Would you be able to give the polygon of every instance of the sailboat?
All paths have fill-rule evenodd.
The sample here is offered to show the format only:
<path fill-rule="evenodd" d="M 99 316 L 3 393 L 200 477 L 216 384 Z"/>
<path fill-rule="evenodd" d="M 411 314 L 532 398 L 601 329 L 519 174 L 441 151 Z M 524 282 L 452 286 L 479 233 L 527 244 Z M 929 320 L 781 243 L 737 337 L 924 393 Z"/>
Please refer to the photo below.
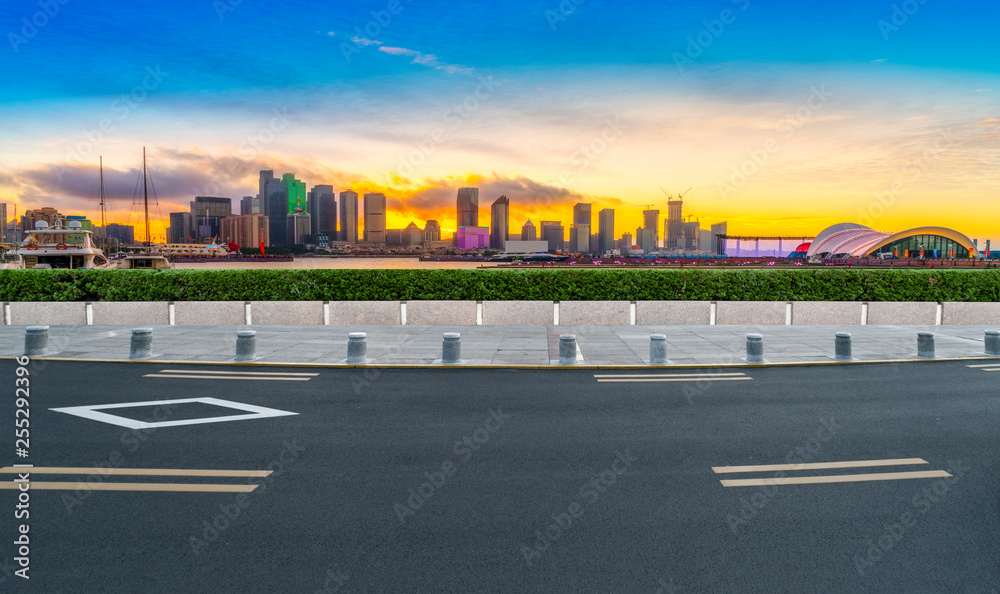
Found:
<path fill-rule="evenodd" d="M 119 269 L 151 269 L 156 270 L 173 268 L 173 264 L 161 253 L 153 251 L 151 239 L 148 206 L 148 190 L 147 175 L 146 154 L 144 146 L 143 151 L 143 167 L 142 171 L 143 189 L 144 217 L 146 244 L 145 253 L 130 253 L 119 261 Z"/>

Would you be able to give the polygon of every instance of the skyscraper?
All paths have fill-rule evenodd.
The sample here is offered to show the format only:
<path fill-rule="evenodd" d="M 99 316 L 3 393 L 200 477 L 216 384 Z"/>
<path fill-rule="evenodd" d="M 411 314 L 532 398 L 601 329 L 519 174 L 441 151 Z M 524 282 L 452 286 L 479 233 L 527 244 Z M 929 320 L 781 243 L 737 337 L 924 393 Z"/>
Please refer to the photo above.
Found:
<path fill-rule="evenodd" d="M 331 185 L 316 185 L 309 191 L 307 199 L 308 211 L 311 215 L 311 234 L 316 237 L 323 234 L 334 239 L 337 227 L 337 211 L 333 188 Z"/>
<path fill-rule="evenodd" d="M 719 255 L 725 255 L 725 240 L 718 237 L 718 236 L 727 234 L 727 221 L 711 225 L 710 231 L 711 233 L 712 246 L 708 249 Z"/>
<path fill-rule="evenodd" d="M 272 179 L 267 181 L 265 189 L 267 199 L 261 203 L 267 203 L 267 210 L 264 214 L 268 216 L 270 246 L 281 246 L 288 245 L 286 224 L 288 215 L 288 188 L 281 180 Z"/>
<path fill-rule="evenodd" d="M 358 194 L 350 190 L 340 192 L 339 196 L 340 222 L 339 240 L 351 243 L 357 243 L 358 239 Z"/>
<path fill-rule="evenodd" d="M 244 196 L 240 202 L 240 214 L 257 214 L 261 213 L 260 197 L 248 196 Z"/>
<path fill-rule="evenodd" d="M 416 246 L 423 243 L 423 231 L 411 221 L 407 227 L 403 231 L 403 244 L 409 246 Z"/>
<path fill-rule="evenodd" d="M 303 181 L 296 179 L 294 173 L 287 173 L 282 176 L 282 181 L 286 186 L 288 192 L 286 213 L 293 213 L 297 208 L 301 208 L 303 212 L 309 212 L 308 208 L 305 188 L 305 184 Z"/>
<path fill-rule="evenodd" d="M 509 237 L 509 200 L 504 194 L 494 202 L 491 207 L 490 236 L 490 247 L 496 249 L 503 250 Z"/>
<path fill-rule="evenodd" d="M 679 248 L 683 248 L 685 244 L 684 239 L 684 228 L 682 216 L 682 207 L 683 201 L 679 198 L 668 200 L 668 211 L 667 226 L 666 247 L 670 249 Z"/>
<path fill-rule="evenodd" d="M 538 239 L 537 229 L 529 219 L 522 228 L 521 235 L 521 241 L 534 241 Z"/>
<path fill-rule="evenodd" d="M 591 203 L 577 203 L 573 209 L 573 225 L 585 225 L 592 226 L 592 207 Z"/>
<path fill-rule="evenodd" d="M 457 227 L 474 227 L 479 226 L 478 215 L 478 198 L 479 200 L 478 188 L 459 188 L 457 198 Z"/>
<path fill-rule="evenodd" d="M 643 216 L 644 224 L 642 228 L 651 230 L 653 246 L 655 247 L 659 239 L 659 210 L 643 210 Z M 639 243 L 645 251 L 647 248 L 641 244 L 641 235 L 637 233 L 636 239 Z"/>
<path fill-rule="evenodd" d="M 614 209 L 604 209 L 599 212 L 598 231 L 598 253 L 603 254 L 614 248 L 614 239 L 615 213 Z"/>
<path fill-rule="evenodd" d="M 565 232 L 562 223 L 558 221 L 541 221 L 539 231 L 540 235 L 540 239 L 548 242 L 548 246 L 550 250 L 559 251 L 563 251 L 565 244 Z"/>
<path fill-rule="evenodd" d="M 191 216 L 191 212 L 175 212 L 169 214 L 168 243 L 190 243 L 194 241 L 192 229 Z"/>
<path fill-rule="evenodd" d="M 570 230 L 570 242 L 568 247 L 568 251 L 577 253 L 586 254 L 590 252 L 590 225 L 582 224 L 573 224 Z"/>
<path fill-rule="evenodd" d="M 196 237 L 200 239 L 210 239 L 220 235 L 220 226 L 221 220 L 232 215 L 231 198 L 217 197 L 196 196 L 194 201 L 190 202 L 192 222 Z"/>
<path fill-rule="evenodd" d="M 7 207 L 6 203 L 0 203 L 0 241 L 4 242 L 8 241 L 8 228 L 7 211 Z"/>
<path fill-rule="evenodd" d="M 364 196 L 364 241 L 377 244 L 386 244 L 386 197 L 381 193 L 366 193 Z"/>

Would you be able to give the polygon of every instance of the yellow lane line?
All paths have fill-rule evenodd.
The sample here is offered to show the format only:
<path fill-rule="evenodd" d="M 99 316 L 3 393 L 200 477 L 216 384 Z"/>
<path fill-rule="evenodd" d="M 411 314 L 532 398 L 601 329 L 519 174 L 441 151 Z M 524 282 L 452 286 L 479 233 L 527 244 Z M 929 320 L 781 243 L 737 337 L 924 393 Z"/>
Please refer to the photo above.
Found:
<path fill-rule="evenodd" d="M 271 376 L 305 376 L 314 377 L 320 375 L 316 373 L 276 372 L 225 371 L 188 370 L 163 369 L 157 373 L 190 373 L 207 374 L 230 375 L 248 375 Z"/>
<path fill-rule="evenodd" d="M 172 373 L 163 375 L 155 374 L 147 374 L 142 377 L 173 378 L 194 379 L 238 380 L 277 381 L 309 381 L 311 377 L 261 377 L 239 376 L 203 375 L 184 375 Z"/>
<path fill-rule="evenodd" d="M 924 471 L 843 475 L 798 477 L 743 479 L 730 479 L 719 481 L 726 487 L 739 487 L 805 484 L 836 483 L 898 480 L 949 477 L 953 476 L 945 471 L 937 470 L 935 471 Z"/>
<path fill-rule="evenodd" d="M 199 469 L 140 469 L 118 468 L 54 467 L 4 467 L 0 469 L 0 474 L 29 473 L 33 474 L 98 475 L 151 476 L 193 476 L 216 477 L 265 477 L 270 475 L 273 471 L 247 470 L 221 470 Z"/>
<path fill-rule="evenodd" d="M 752 377 L 728 377 L 724 378 L 718 377 L 704 377 L 693 376 L 686 378 L 670 378 L 648 379 L 599 379 L 596 381 L 600 383 L 611 382 L 672 382 L 695 381 L 731 381 L 752 380 Z"/>
<path fill-rule="evenodd" d="M 681 374 L 629 374 L 607 375 L 594 375 L 595 378 L 659 378 L 682 377 L 686 378 L 697 377 L 711 377 L 734 376 L 744 376 L 746 373 L 706 373 L 702 374 L 692 373 L 685 373 Z"/>
<path fill-rule="evenodd" d="M 718 473 L 760 472 L 788 470 L 790 471 L 805 470 L 866 467 L 887 466 L 918 464 L 928 464 L 925 460 L 918 458 L 911 458 L 907 459 L 892 459 L 857 461 L 789 464 L 760 465 L 752 466 L 730 466 L 712 467 L 713 472 Z"/>
<path fill-rule="evenodd" d="M 162 483 L 119 483 L 47 482 L 32 481 L 28 482 L 16 481 L 0 482 L 0 490 L 9 490 L 18 489 L 22 483 L 28 484 L 30 490 L 58 490 L 125 491 L 174 492 L 239 492 L 248 493 L 256 489 L 258 485 L 196 484 Z"/>

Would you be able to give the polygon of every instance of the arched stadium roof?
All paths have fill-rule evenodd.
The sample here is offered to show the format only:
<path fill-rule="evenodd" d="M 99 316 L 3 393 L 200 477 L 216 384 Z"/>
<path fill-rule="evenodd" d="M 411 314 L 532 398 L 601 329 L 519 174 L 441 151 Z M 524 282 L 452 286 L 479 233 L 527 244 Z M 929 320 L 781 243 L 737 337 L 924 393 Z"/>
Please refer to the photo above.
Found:
<path fill-rule="evenodd" d="M 807 256 L 812 257 L 863 257 L 872 253 L 887 245 L 909 237 L 923 235 L 936 235 L 952 240 L 966 249 L 978 251 L 969 237 L 952 229 L 935 226 L 918 227 L 897 233 L 890 233 L 875 230 L 863 225 L 852 223 L 841 223 L 826 228 L 812 241 Z"/>

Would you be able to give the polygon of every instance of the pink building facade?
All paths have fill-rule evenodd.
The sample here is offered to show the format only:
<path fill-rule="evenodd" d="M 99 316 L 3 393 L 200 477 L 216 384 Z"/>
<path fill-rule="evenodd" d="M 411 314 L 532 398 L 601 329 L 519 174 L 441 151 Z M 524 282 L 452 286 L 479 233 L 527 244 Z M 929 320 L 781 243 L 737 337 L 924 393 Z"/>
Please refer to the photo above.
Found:
<path fill-rule="evenodd" d="M 456 234 L 456 245 L 458 249 L 469 250 L 482 248 L 489 245 L 489 227 L 460 227 Z"/>

